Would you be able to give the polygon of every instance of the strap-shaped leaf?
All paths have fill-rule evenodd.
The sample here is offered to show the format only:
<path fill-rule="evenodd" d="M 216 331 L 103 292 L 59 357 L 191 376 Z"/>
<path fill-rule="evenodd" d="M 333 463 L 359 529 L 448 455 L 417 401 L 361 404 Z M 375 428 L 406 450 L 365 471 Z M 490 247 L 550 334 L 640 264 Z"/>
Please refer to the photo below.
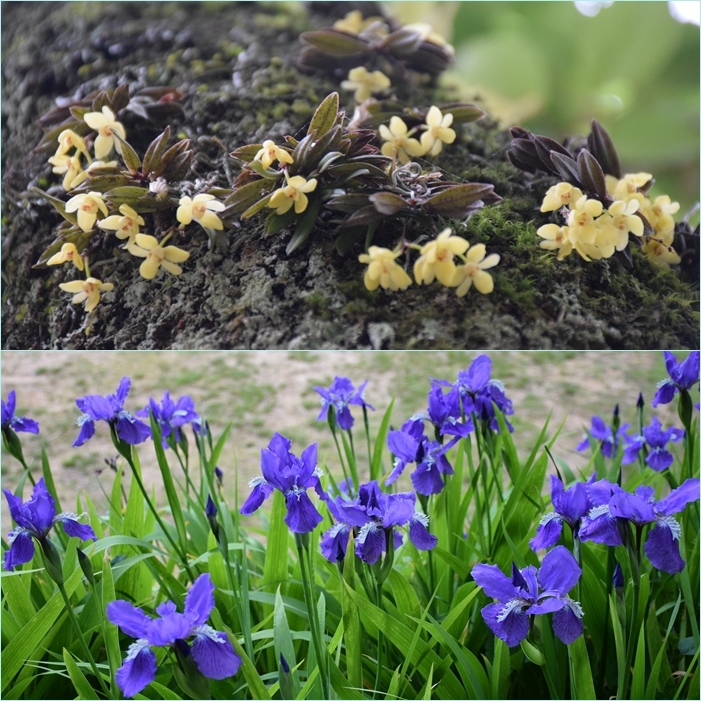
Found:
<path fill-rule="evenodd" d="M 424 206 L 429 208 L 442 215 L 452 217 L 464 216 L 476 202 L 493 193 L 493 184 L 467 183 L 448 188 L 426 200 Z"/>
<path fill-rule="evenodd" d="M 362 52 L 369 48 L 369 43 L 359 37 L 350 35 L 343 32 L 330 29 L 325 29 L 319 31 L 305 32 L 300 35 L 301 40 L 329 54 L 340 56 L 346 56 Z"/>
<path fill-rule="evenodd" d="M 272 193 L 267 195 L 252 205 L 247 208 L 241 215 L 241 220 L 246 219 L 256 214 L 267 206 L 272 196 Z"/>
<path fill-rule="evenodd" d="M 171 133 L 170 126 L 166 126 L 165 130 L 150 143 L 144 156 L 143 163 L 143 171 L 144 175 L 148 175 L 157 169 L 166 150 Z"/>
<path fill-rule="evenodd" d="M 63 201 L 49 195 L 45 192 L 38 188 L 34 187 L 30 189 L 52 204 L 62 217 L 72 224 L 77 226 L 77 215 L 66 212 L 65 205 Z"/>
<path fill-rule="evenodd" d="M 577 163 L 570 157 L 554 151 L 551 155 L 551 160 L 563 180 L 572 184 L 577 185 L 581 184 Z"/>
<path fill-rule="evenodd" d="M 255 202 L 259 200 L 264 190 L 271 185 L 263 179 L 259 179 L 249 183 L 237 189 L 228 197 L 223 201 L 230 210 L 230 214 L 237 214 L 243 212 L 247 209 Z"/>
<path fill-rule="evenodd" d="M 597 120 L 593 119 L 591 123 L 591 132 L 588 138 L 587 144 L 589 149 L 601 166 L 605 174 L 611 175 L 619 179 L 622 178 L 622 171 L 620 161 L 616 149 L 610 136 Z"/>
<path fill-rule="evenodd" d="M 390 216 L 395 214 L 407 206 L 407 203 L 400 197 L 394 193 L 386 192 L 379 192 L 370 196 L 369 199 L 373 204 L 376 210 L 382 214 Z"/>
<path fill-rule="evenodd" d="M 127 107 L 130 101 L 129 86 L 125 83 L 115 89 L 110 99 L 110 105 L 113 112 L 116 113 Z"/>
<path fill-rule="evenodd" d="M 460 124 L 464 124 L 479 120 L 486 115 L 485 111 L 473 104 L 463 103 L 446 103 L 438 106 L 443 114 L 449 113 L 453 115 L 453 125 Z"/>
<path fill-rule="evenodd" d="M 424 42 L 424 37 L 417 31 L 408 27 L 403 27 L 388 35 L 381 44 L 382 47 L 387 49 L 394 55 L 400 57 L 405 57 L 415 53 L 421 46 Z"/>
<path fill-rule="evenodd" d="M 258 152 L 263 148 L 263 144 L 247 144 L 236 149 L 230 153 L 230 156 L 248 163 L 254 160 Z"/>
<path fill-rule="evenodd" d="M 306 209 L 299 221 L 292 238 L 285 249 L 288 255 L 304 245 L 316 225 L 321 204 L 321 196 L 317 196 L 310 200 Z"/>
<path fill-rule="evenodd" d="M 567 157 L 572 158 L 572 154 L 557 141 L 548 137 L 542 136 L 536 136 L 533 140 L 537 153 L 542 163 L 552 172 L 556 174 L 557 170 L 553 164 L 551 158 L 551 153 L 558 153 Z"/>
<path fill-rule="evenodd" d="M 582 149 L 578 155 L 577 162 L 580 178 L 580 180 L 586 189 L 596 193 L 599 198 L 605 200 L 607 196 L 604 172 L 601 166 L 594 156 L 586 149 Z"/>
<path fill-rule="evenodd" d="M 141 165 L 141 161 L 132 146 L 113 129 L 112 134 L 121 144 L 121 154 L 128 169 L 133 173 L 139 172 Z"/>
<path fill-rule="evenodd" d="M 337 92 L 333 92 L 325 98 L 317 108 L 311 120 L 307 133 L 311 134 L 316 130 L 318 139 L 333 127 L 336 121 L 338 115 L 339 101 L 339 96 Z"/>

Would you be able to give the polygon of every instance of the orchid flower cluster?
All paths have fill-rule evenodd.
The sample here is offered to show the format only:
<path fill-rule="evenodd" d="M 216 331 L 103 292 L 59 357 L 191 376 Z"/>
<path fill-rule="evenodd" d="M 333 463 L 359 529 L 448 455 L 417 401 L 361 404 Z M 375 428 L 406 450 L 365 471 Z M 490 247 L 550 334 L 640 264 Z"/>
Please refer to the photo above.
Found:
<path fill-rule="evenodd" d="M 540 170 L 561 179 L 547 191 L 540 208 L 541 212 L 559 212 L 566 224 L 551 223 L 541 226 L 536 233 L 543 239 L 539 246 L 548 250 L 556 250 L 559 261 L 576 251 L 585 261 L 605 259 L 627 249 L 630 234 L 636 237 L 649 260 L 662 267 L 680 264 L 681 258 L 674 248 L 675 224 L 673 216 L 679 209 L 679 205 L 664 194 L 652 200 L 646 195 L 654 182 L 652 175 L 644 172 L 624 174 L 614 145 L 609 135 L 597 121 L 593 120 L 586 148 L 581 149 L 576 157 L 564 146 L 547 137 L 537 136 L 519 127 L 511 128 L 513 139 L 508 155 L 514 166 L 529 172 Z"/>
<path fill-rule="evenodd" d="M 471 247 L 467 240 L 452 233 L 451 228 L 445 228 L 435 239 L 424 245 L 406 244 L 393 250 L 371 245 L 367 252 L 359 256 L 359 261 L 369 266 L 364 275 L 364 283 L 367 290 L 374 291 L 379 287 L 393 291 L 406 289 L 413 281 L 396 259 L 407 249 L 417 249 L 420 254 L 413 266 L 414 278 L 417 284 L 430 284 L 435 279 L 445 287 L 454 288 L 458 297 L 465 296 L 473 284 L 481 294 L 490 294 L 494 288 L 494 281 L 488 270 L 496 266 L 500 260 L 499 254 L 494 253 L 487 255 L 485 244 L 477 244 Z"/>
<path fill-rule="evenodd" d="M 174 245 L 166 245 L 175 233 L 196 220 L 209 235 L 225 227 L 218 215 L 226 206 L 209 193 L 182 196 L 177 205 L 169 196 L 169 185 L 184 179 L 192 163 L 193 152 L 188 150 L 189 140 L 181 140 L 169 149 L 170 126 L 151 143 L 142 161 L 126 140 L 126 130 L 115 114 L 129 105 L 128 88 L 116 89 L 110 99 L 104 92 L 95 97 L 90 108 L 73 106 L 70 111 L 72 121 L 57 135 L 58 149 L 50 159 L 55 174 L 63 174 L 63 189 L 73 194 L 65 203 L 38 190 L 39 194 L 47 198 L 66 220 L 57 238 L 42 255 L 38 264 L 55 265 L 67 263 L 85 273 L 85 278 L 59 284 L 60 289 L 73 294 L 73 304 L 84 303 L 86 312 L 92 312 L 99 304 L 102 293 L 112 291 L 115 285 L 91 276 L 88 252 L 94 248 L 90 243 L 98 231 L 111 232 L 124 244 L 120 247 L 133 256 L 144 259 L 139 268 L 140 276 L 148 280 L 154 279 L 161 268 L 172 275 L 180 275 L 183 271 L 180 265 L 190 257 L 188 252 Z M 147 222 L 142 215 L 176 207 L 175 223 L 159 238 L 141 231 Z M 113 152 L 124 162 L 123 169 L 116 160 L 105 161 Z M 87 160 L 87 168 L 82 168 L 82 156 Z"/>

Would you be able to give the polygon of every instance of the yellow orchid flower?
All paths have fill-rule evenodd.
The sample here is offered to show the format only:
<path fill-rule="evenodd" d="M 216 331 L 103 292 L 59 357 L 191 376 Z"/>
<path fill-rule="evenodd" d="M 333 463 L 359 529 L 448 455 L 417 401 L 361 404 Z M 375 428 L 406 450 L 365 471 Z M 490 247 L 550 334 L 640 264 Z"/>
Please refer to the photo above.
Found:
<path fill-rule="evenodd" d="M 97 306 L 100 300 L 101 292 L 111 291 L 115 286 L 111 283 L 104 283 L 100 280 L 89 276 L 86 280 L 78 280 L 59 284 L 60 289 L 70 293 L 76 293 L 72 299 L 72 304 L 77 304 L 85 302 L 85 311 L 90 312 Z"/>
<path fill-rule="evenodd" d="M 441 151 L 444 143 L 449 144 L 453 143 L 456 137 L 456 133 L 450 126 L 453 121 L 453 115 L 450 113 L 443 115 L 439 108 L 432 105 L 428 112 L 426 119 L 427 130 L 421 136 L 421 145 L 425 153 L 432 156 L 438 155 Z"/>
<path fill-rule="evenodd" d="M 464 254 L 470 245 L 466 240 L 458 236 L 452 236 L 451 228 L 446 228 L 438 235 L 436 239 L 423 246 L 420 251 L 421 255 L 414 264 L 414 277 L 418 285 L 423 283 L 430 284 L 436 277 L 444 286 L 452 286 L 456 270 L 456 266 L 454 262 L 454 256 Z"/>
<path fill-rule="evenodd" d="M 112 215 L 98 222 L 98 227 L 104 229 L 113 230 L 118 239 L 128 239 L 127 245 L 134 243 L 134 239 L 139 232 L 139 226 L 144 226 L 144 219 L 138 214 L 129 205 L 123 204 L 119 207 L 119 211 L 123 216 Z"/>
<path fill-rule="evenodd" d="M 100 192 L 90 192 L 76 195 L 68 200 L 65 206 L 66 212 L 72 212 L 77 211 L 78 224 L 83 231 L 86 232 L 92 229 L 98 216 L 98 211 L 102 211 L 106 217 L 108 214 L 108 209 Z"/>
<path fill-rule="evenodd" d="M 412 156 L 419 157 L 424 155 L 425 150 L 417 139 L 410 138 L 407 126 L 401 118 L 395 115 L 391 117 L 389 127 L 385 125 L 380 125 L 379 130 L 381 138 L 386 142 L 382 145 L 381 150 L 382 154 L 388 157 L 392 157 L 396 156 L 402 164 L 408 163 Z"/>
<path fill-rule="evenodd" d="M 115 131 L 122 139 L 126 139 L 126 133 L 123 125 L 115 120 L 115 115 L 109 107 L 103 106 L 101 112 L 91 112 L 84 115 L 83 119 L 90 128 L 95 130 L 99 133 L 94 142 L 95 158 L 101 159 L 109 154 L 113 148 L 121 155 L 121 143 L 113 137 Z"/>
<path fill-rule="evenodd" d="M 272 140 L 265 140 L 263 146 L 257 153 L 254 159 L 262 162 L 264 168 L 269 168 L 272 164 L 276 160 L 282 163 L 292 164 L 294 162 L 292 156 L 287 151 L 280 147 L 276 146 Z"/>
<path fill-rule="evenodd" d="M 569 206 L 577 202 L 582 196 L 581 190 L 566 182 L 560 182 L 549 189 L 544 198 L 540 211 L 545 212 L 558 210 L 561 206 Z"/>
<path fill-rule="evenodd" d="M 49 258 L 46 262 L 47 265 L 56 265 L 71 261 L 81 272 L 84 268 L 84 262 L 74 243 L 67 242 L 62 245 L 61 250 Z"/>
<path fill-rule="evenodd" d="M 190 224 L 194 218 L 203 228 L 209 228 L 219 230 L 223 230 L 223 223 L 215 213 L 224 210 L 226 207 L 223 203 L 215 199 L 213 195 L 201 193 L 192 198 L 185 196 L 179 200 L 179 206 L 176 213 L 176 217 L 179 222 L 184 225 Z"/>
<path fill-rule="evenodd" d="M 379 286 L 394 291 L 408 287 L 412 282 L 410 277 L 395 260 L 401 253 L 400 249 L 393 251 L 389 249 L 375 246 L 370 246 L 368 253 L 359 255 L 359 262 L 369 266 L 364 275 L 364 283 L 367 289 L 371 291 L 376 290 Z"/>
<path fill-rule="evenodd" d="M 478 243 L 467 252 L 466 263 L 457 267 L 454 279 L 451 285 L 457 287 L 456 293 L 459 298 L 465 296 L 473 284 L 480 293 L 487 294 L 493 292 L 494 284 L 492 276 L 486 270 L 495 266 L 499 263 L 501 257 L 497 254 L 486 255 L 486 246 Z"/>
<path fill-rule="evenodd" d="M 370 72 L 363 66 L 359 66 L 349 71 L 347 80 L 342 81 L 341 86 L 344 90 L 355 90 L 354 98 L 357 103 L 361 103 L 370 98 L 372 94 L 385 91 L 391 86 L 391 82 L 388 76 L 378 70 Z"/>
<path fill-rule="evenodd" d="M 142 234 L 136 234 L 134 244 L 128 244 L 127 249 L 132 255 L 145 258 L 140 267 L 140 275 L 146 279 L 153 279 L 161 267 L 171 274 L 178 275 L 182 274 L 182 268 L 175 263 L 183 262 L 189 258 L 190 253 L 174 246 L 162 247 L 154 236 Z"/>
<path fill-rule="evenodd" d="M 315 190 L 317 185 L 317 180 L 313 178 L 307 181 L 303 176 L 298 176 L 290 177 L 285 171 L 286 185 L 280 188 L 274 192 L 267 206 L 275 209 L 278 215 L 285 214 L 294 205 L 295 213 L 299 214 L 305 211 L 308 205 L 308 199 L 305 193 L 311 192 Z"/>

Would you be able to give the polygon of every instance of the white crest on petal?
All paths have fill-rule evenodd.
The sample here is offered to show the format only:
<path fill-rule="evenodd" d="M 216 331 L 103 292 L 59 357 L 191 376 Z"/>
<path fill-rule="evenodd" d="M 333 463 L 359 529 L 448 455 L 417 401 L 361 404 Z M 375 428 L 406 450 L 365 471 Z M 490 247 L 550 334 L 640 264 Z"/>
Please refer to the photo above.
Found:
<path fill-rule="evenodd" d="M 426 528 L 428 529 L 429 521 L 428 516 L 425 514 L 418 511 L 414 513 L 412 518 L 422 524 Z"/>
<path fill-rule="evenodd" d="M 673 540 L 679 540 L 681 533 L 681 527 L 674 517 L 670 515 L 658 515 L 656 521 L 657 519 L 657 524 L 663 525 L 669 528 L 672 534 Z"/>
<path fill-rule="evenodd" d="M 496 622 L 503 622 L 509 614 L 516 610 L 520 613 L 526 606 L 530 605 L 529 602 L 519 598 L 515 598 L 508 601 L 499 612 L 496 617 Z"/>
<path fill-rule="evenodd" d="M 145 638 L 139 638 L 133 643 L 128 647 L 127 654 L 125 662 L 133 659 L 144 649 L 150 647 L 149 641 Z"/>
<path fill-rule="evenodd" d="M 264 477 L 260 476 L 255 477 L 249 481 L 248 485 L 251 489 L 259 485 L 263 484 L 267 484 L 267 482 Z"/>
<path fill-rule="evenodd" d="M 358 537 L 356 541 L 359 544 L 364 544 L 365 541 L 369 533 L 378 530 L 378 525 L 374 522 L 370 522 L 361 527 Z"/>
<path fill-rule="evenodd" d="M 539 526 L 543 526 L 547 524 L 554 519 L 559 518 L 560 518 L 558 514 L 555 512 L 550 512 L 546 514 L 540 519 Z"/>
<path fill-rule="evenodd" d="M 191 634 L 205 637 L 217 643 L 224 644 L 226 641 L 226 636 L 220 637 L 220 633 L 208 625 L 204 624 L 193 627 Z"/>
<path fill-rule="evenodd" d="M 567 598 L 565 601 L 570 610 L 575 614 L 577 618 L 581 619 L 583 617 L 584 613 L 580 603 L 574 600 Z"/>
<path fill-rule="evenodd" d="M 610 510 L 608 504 L 603 504 L 592 508 L 587 515 L 590 520 L 594 520 L 604 515 L 610 515 Z"/>

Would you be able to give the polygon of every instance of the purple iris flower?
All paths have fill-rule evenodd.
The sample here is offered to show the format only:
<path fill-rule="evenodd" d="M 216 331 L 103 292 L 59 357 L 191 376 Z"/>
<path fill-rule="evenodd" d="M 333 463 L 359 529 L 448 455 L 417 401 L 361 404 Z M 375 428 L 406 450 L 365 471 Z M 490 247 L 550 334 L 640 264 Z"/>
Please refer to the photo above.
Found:
<path fill-rule="evenodd" d="M 639 486 L 633 495 L 619 488 L 610 499 L 609 509 L 613 516 L 626 519 L 640 528 L 648 524 L 655 524 L 648 533 L 644 548 L 646 555 L 654 567 L 662 571 L 672 574 L 682 571 L 686 562 L 680 557 L 679 542 L 681 527 L 673 515 L 683 510 L 687 504 L 700 498 L 700 483 L 698 478 L 689 478 L 676 489 L 672 490 L 668 496 L 658 501 L 654 498 L 654 489 L 649 486 Z"/>
<path fill-rule="evenodd" d="M 25 417 L 19 417 L 15 415 L 16 403 L 16 395 L 14 390 L 11 390 L 8 395 L 8 399 L 7 403 L 0 400 L 1 405 L 1 426 L 2 430 L 10 429 L 16 432 L 27 432 L 35 434 L 39 434 L 39 423 L 33 420 Z"/>
<path fill-rule="evenodd" d="M 590 511 L 583 517 L 579 531 L 580 542 L 590 540 L 597 543 L 611 546 L 622 545 L 623 543 L 618 526 L 618 518 L 610 511 L 610 502 L 613 495 L 621 487 L 604 479 L 586 485 L 587 495 L 592 505 Z"/>
<path fill-rule="evenodd" d="M 385 481 L 385 485 L 392 484 L 400 476 L 407 464 L 415 462 L 417 466 L 411 477 L 412 483 L 416 492 L 426 496 L 440 493 L 445 485 L 442 475 L 454 474 L 453 469 L 444 454 L 459 440 L 457 436 L 443 446 L 437 441 L 430 440 L 423 434 L 423 421 L 419 417 L 407 420 L 400 431 L 395 430 L 388 432 L 387 443 L 390 450 L 395 456 L 394 468 Z"/>
<path fill-rule="evenodd" d="M 460 401 L 466 415 L 474 412 L 478 419 L 488 424 L 490 429 L 499 432 L 499 425 L 493 408 L 493 402 L 504 416 L 514 414 L 512 402 L 506 397 L 504 385 L 498 379 L 491 379 L 491 359 L 486 355 L 481 355 L 475 358 L 468 369 L 458 373 L 458 380 L 454 383 L 450 398 L 454 405 L 460 406 Z M 505 419 L 509 431 L 513 433 L 513 426 Z"/>
<path fill-rule="evenodd" d="M 350 404 L 368 408 L 374 411 L 374 407 L 365 401 L 364 394 L 368 381 L 363 382 L 356 392 L 353 384 L 349 378 L 336 376 L 329 389 L 318 386 L 313 389 L 321 395 L 322 408 L 317 420 L 327 420 L 330 407 L 334 407 L 336 414 L 336 425 L 344 430 L 349 430 L 353 425 L 354 421 L 349 408 Z"/>
<path fill-rule="evenodd" d="M 664 351 L 665 362 L 669 378 L 661 381 L 657 386 L 657 391 L 651 405 L 656 408 L 659 404 L 669 404 L 677 392 L 690 390 L 693 385 L 699 382 L 700 362 L 700 351 L 692 351 L 683 362 L 678 363 L 673 353 Z"/>
<path fill-rule="evenodd" d="M 148 426 L 124 409 L 124 405 L 130 389 L 131 379 L 125 376 L 121 381 L 115 393 L 104 396 L 100 395 L 89 395 L 75 400 L 79 409 L 83 412 L 76 423 L 80 426 L 80 433 L 73 444 L 73 448 L 81 446 L 95 434 L 95 421 L 104 421 L 115 426 L 119 438 L 132 445 L 140 444 L 152 435 Z"/>
<path fill-rule="evenodd" d="M 530 542 L 531 549 L 535 551 L 541 549 L 552 547 L 559 540 L 562 530 L 562 524 L 567 523 L 571 528 L 573 536 L 577 537 L 583 516 L 592 508 L 592 504 L 587 494 L 587 486 L 593 483 L 597 477 L 595 472 L 587 483 L 576 483 L 566 490 L 561 480 L 556 475 L 551 475 L 551 499 L 554 510 L 543 517 L 538 525 L 535 536 Z"/>
<path fill-rule="evenodd" d="M 530 616 L 553 612 L 553 631 L 564 643 L 570 644 L 583 633 L 582 617 L 584 613 L 579 603 L 569 598 L 567 594 L 576 584 L 580 577 L 582 570 L 570 552 L 564 546 L 557 546 L 546 554 L 539 569 L 531 565 L 520 571 L 513 563 L 511 579 L 495 565 L 478 564 L 472 570 L 472 577 L 488 596 L 498 601 L 482 608 L 483 619 L 495 635 L 511 647 L 516 646 L 528 636 Z"/>
<path fill-rule="evenodd" d="M 126 697 L 134 697 L 156 678 L 157 660 L 151 646 L 178 646 L 182 649 L 184 644 L 202 674 L 211 679 L 224 679 L 237 673 L 242 661 L 235 652 L 227 635 L 205 624 L 215 606 L 213 591 L 214 587 L 209 574 L 201 574 L 193 584 L 185 600 L 184 613 L 177 613 L 175 604 L 170 600 L 157 606 L 158 618 L 153 619 L 127 601 L 118 599 L 107 605 L 107 616 L 110 622 L 120 627 L 123 632 L 137 639 L 129 648 L 123 664 L 116 674 L 116 682 Z M 195 637 L 191 647 L 183 641 Z"/>
<path fill-rule="evenodd" d="M 262 477 L 256 477 L 248 483 L 253 490 L 239 511 L 244 515 L 252 515 L 272 493 L 276 488 L 286 497 L 287 513 L 284 520 L 293 533 L 307 533 L 312 531 L 323 519 L 310 500 L 306 490 L 313 487 L 322 499 L 326 496 L 319 479 L 322 473 L 317 466 L 317 444 L 315 443 L 306 448 L 299 459 L 290 452 L 291 441 L 276 432 L 267 449 L 261 450 L 261 461 Z"/>
<path fill-rule="evenodd" d="M 590 432 L 591 438 L 601 443 L 601 453 L 607 458 L 613 458 L 617 453 L 621 440 L 627 438 L 626 431 L 630 425 L 629 423 L 621 425 L 615 435 L 614 435 L 612 426 L 607 425 L 599 416 L 592 416 L 592 426 Z M 586 450 L 588 446 L 595 450 L 595 444 L 590 443 L 590 437 L 586 435 L 577 447 L 578 451 Z"/>
<path fill-rule="evenodd" d="M 4 490 L 12 518 L 17 525 L 7 536 L 11 545 L 4 555 L 4 568 L 10 572 L 18 565 L 31 561 L 34 555 L 33 537 L 42 545 L 46 540 L 49 532 L 56 523 L 61 522 L 67 535 L 85 540 L 98 540 L 91 526 L 79 523 L 77 514 L 66 512 L 56 514 L 55 500 L 49 492 L 42 477 L 36 484 L 31 497 L 27 502 L 23 503 L 21 498 L 14 495 L 8 490 Z"/>
<path fill-rule="evenodd" d="M 444 394 L 440 382 L 433 381 L 428 396 L 428 408 L 427 417 L 433 424 L 439 435 L 452 435 L 460 437 L 465 437 L 475 430 L 471 420 L 468 416 L 463 424 L 459 402 L 454 402 L 455 396 L 452 401 L 449 395 Z"/>
<path fill-rule="evenodd" d="M 356 536 L 356 555 L 369 564 L 374 564 L 386 549 L 387 538 L 394 537 L 394 548 L 401 546 L 401 535 L 394 531 L 395 527 L 409 524 L 409 539 L 420 550 L 431 550 L 437 543 L 437 538 L 428 532 L 428 518 L 415 510 L 416 496 L 413 492 L 390 494 L 383 494 L 377 482 L 373 480 L 360 486 L 358 497 L 351 502 L 339 496 L 335 501 L 327 500 L 330 510 L 339 523 L 322 536 L 322 553 L 331 561 L 339 561 L 341 553 L 345 556 L 350 530 L 355 528 Z"/>
<path fill-rule="evenodd" d="M 625 437 L 627 444 L 624 451 L 623 464 L 628 464 L 636 460 L 641 449 L 646 444 L 649 448 L 646 462 L 653 470 L 661 471 L 669 467 L 673 463 L 674 457 L 666 448 L 668 442 L 679 442 L 685 434 L 685 430 L 672 427 L 664 431 L 658 418 L 653 416 L 651 424 L 643 429 L 643 436 Z"/>
<path fill-rule="evenodd" d="M 136 412 L 137 416 L 148 419 L 150 410 L 161 429 L 163 446 L 167 447 L 167 437 L 173 432 L 176 442 L 181 441 L 180 428 L 187 424 L 200 419 L 194 408 L 194 402 L 191 397 L 186 395 L 174 402 L 166 389 L 160 406 L 153 398 L 149 398 L 149 405 Z"/>

